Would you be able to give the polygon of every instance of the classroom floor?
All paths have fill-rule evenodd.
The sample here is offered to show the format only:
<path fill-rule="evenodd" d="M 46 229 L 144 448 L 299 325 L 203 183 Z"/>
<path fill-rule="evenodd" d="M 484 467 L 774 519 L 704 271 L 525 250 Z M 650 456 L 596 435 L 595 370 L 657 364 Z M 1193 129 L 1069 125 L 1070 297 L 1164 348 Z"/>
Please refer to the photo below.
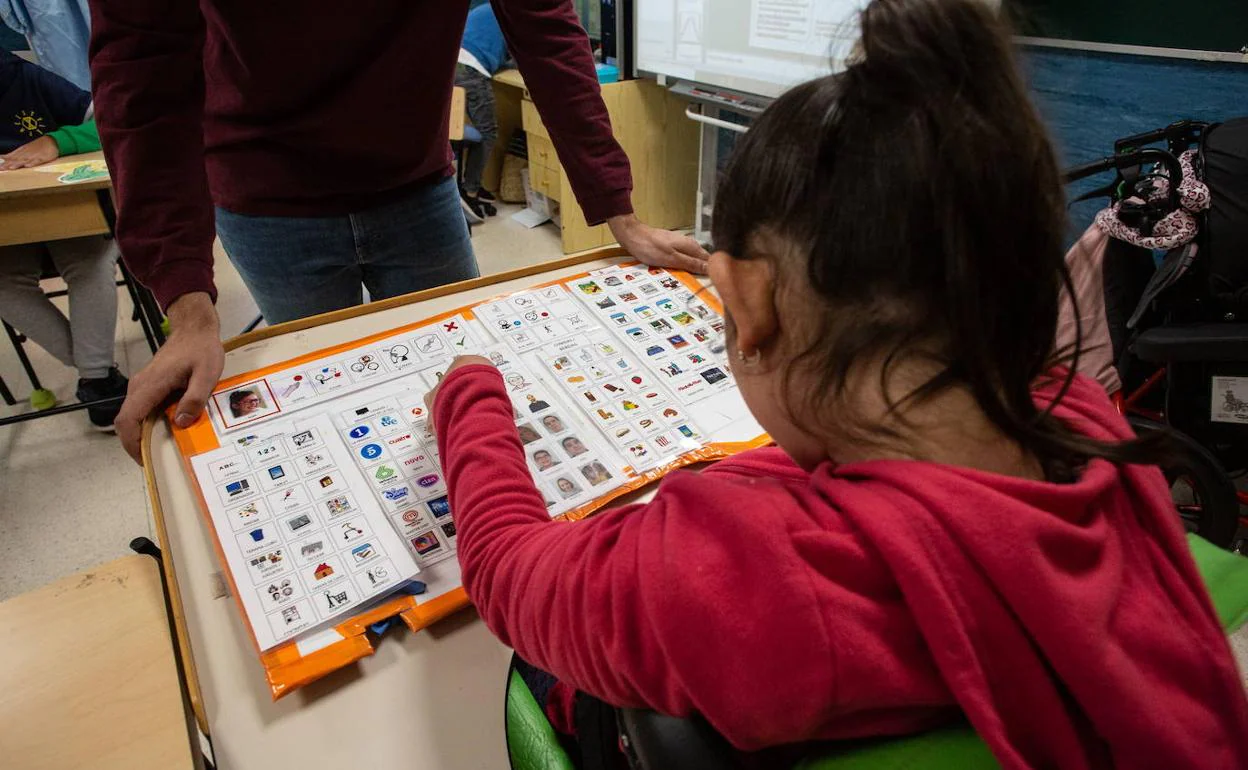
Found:
<path fill-rule="evenodd" d="M 130 540 L 140 535 L 155 538 L 143 476 L 121 448 L 115 437 L 90 430 L 83 411 L 0 428 L 0 600 L 38 587 L 65 576 L 126 554 Z M 562 256 L 558 231 L 550 223 L 530 230 L 508 218 L 521 207 L 502 205 L 498 216 L 473 229 L 473 242 L 482 274 L 490 274 Z M 219 292 L 218 307 L 224 337 L 238 335 L 258 313 L 239 276 L 217 245 L 215 270 Z M 145 365 L 152 357 L 138 325 L 130 320 L 132 308 L 124 290 L 120 290 L 117 329 L 117 364 L 127 376 Z M 31 343 L 25 347 L 44 386 L 54 391 L 63 403 L 72 403 L 78 375 Z M 10 345 L 0 342 L 0 373 L 19 399 L 29 394 L 29 384 Z M 16 407 L 0 406 L 0 415 L 7 416 L 30 408 L 21 403 Z M 48 281 L 44 289 L 63 288 L 58 281 Z M 63 297 L 56 301 L 65 309 Z"/>

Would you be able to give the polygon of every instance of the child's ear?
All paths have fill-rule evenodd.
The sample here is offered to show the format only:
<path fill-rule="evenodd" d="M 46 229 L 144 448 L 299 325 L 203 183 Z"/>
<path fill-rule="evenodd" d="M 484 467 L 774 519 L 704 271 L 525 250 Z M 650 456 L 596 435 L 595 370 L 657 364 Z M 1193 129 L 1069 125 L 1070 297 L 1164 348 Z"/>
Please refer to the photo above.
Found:
<path fill-rule="evenodd" d="M 737 348 L 748 356 L 765 347 L 778 331 L 778 318 L 775 303 L 775 279 L 774 262 L 767 258 L 736 259 L 722 250 L 710 255 L 709 274 L 735 327 Z"/>

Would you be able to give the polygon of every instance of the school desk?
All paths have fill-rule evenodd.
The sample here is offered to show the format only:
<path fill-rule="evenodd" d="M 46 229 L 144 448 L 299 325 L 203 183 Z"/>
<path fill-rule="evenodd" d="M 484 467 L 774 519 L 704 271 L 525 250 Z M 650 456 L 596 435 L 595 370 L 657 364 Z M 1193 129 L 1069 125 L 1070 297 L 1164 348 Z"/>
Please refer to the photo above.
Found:
<path fill-rule="evenodd" d="M 679 229 L 692 227 L 698 182 L 699 127 L 685 116 L 685 102 L 650 80 L 632 80 L 600 85 L 615 137 L 629 158 L 633 179 L 632 203 L 637 216 L 646 224 L 667 229 Z M 531 187 L 558 204 L 562 244 L 565 255 L 616 243 L 607 225 L 588 226 L 572 192 L 569 180 L 555 153 L 553 143 L 519 72 L 510 68 L 493 76 L 498 139 L 482 179 L 487 189 L 497 190 L 502 160 L 516 131 L 523 131 L 527 138 L 528 164 Z"/>
<path fill-rule="evenodd" d="M 504 728 L 504 705 L 510 651 L 498 642 L 470 608 L 419 633 L 395 628 L 376 644 L 376 654 L 273 702 L 261 666 L 236 603 L 224 595 L 211 535 L 165 421 L 153 418 L 146 425 L 143 447 L 146 474 L 157 525 L 193 707 L 201 729 L 210 736 L 219 768 L 325 767 L 367 765 L 418 770 L 502 770 L 508 766 Z M 255 331 L 226 342 L 225 378 L 333 345 L 344 343 L 500 294 L 608 265 L 602 250 Z"/>
<path fill-rule="evenodd" d="M 112 184 L 107 177 L 73 184 L 66 184 L 58 181 L 61 174 L 34 168 L 0 172 L 0 246 L 34 243 L 83 236 L 109 234 L 111 227 L 98 197 L 102 190 L 106 195 Z M 61 157 L 54 162 L 57 166 L 78 161 L 84 162 L 103 159 L 101 152 Z"/>
<path fill-rule="evenodd" d="M 132 555 L 109 562 L 0 603 L 0 766 L 25 770 L 48 770 L 192 767 L 190 733 L 179 682 L 157 563 L 147 556 Z"/>

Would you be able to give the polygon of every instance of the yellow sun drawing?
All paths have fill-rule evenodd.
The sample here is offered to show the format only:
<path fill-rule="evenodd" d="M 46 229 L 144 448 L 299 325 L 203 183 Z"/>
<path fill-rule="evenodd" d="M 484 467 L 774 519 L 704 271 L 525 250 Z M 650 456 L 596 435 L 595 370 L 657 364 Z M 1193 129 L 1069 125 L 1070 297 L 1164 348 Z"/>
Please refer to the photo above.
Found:
<path fill-rule="evenodd" d="M 32 137 L 37 137 L 42 135 L 46 126 L 42 117 L 33 111 L 24 110 L 16 114 L 14 124 L 20 133 Z"/>

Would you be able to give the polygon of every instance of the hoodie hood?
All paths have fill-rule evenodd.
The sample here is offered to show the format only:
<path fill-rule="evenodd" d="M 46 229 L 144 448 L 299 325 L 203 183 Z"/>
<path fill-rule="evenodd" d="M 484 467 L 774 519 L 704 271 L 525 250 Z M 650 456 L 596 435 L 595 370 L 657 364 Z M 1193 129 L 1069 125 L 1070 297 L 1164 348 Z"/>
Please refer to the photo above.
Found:
<path fill-rule="evenodd" d="M 1094 459 L 1074 484 L 1053 484 L 925 463 L 923 474 L 905 461 L 881 461 L 818 469 L 811 482 L 865 535 L 890 568 L 947 684 L 975 728 L 1006 768 L 1248 767 L 1248 707 L 1225 638 L 1189 552 L 1163 476 L 1156 467 L 1122 466 Z M 1134 435 L 1095 383 L 1081 377 L 1053 413 L 1081 434 L 1110 442 Z M 1238 740 L 1222 731 L 1229 717 L 1239 727 Z M 1037 393 L 1040 404 L 1053 397 L 1057 385 Z M 1158 646 L 1156 628 L 1167 628 L 1167 645 Z"/>

